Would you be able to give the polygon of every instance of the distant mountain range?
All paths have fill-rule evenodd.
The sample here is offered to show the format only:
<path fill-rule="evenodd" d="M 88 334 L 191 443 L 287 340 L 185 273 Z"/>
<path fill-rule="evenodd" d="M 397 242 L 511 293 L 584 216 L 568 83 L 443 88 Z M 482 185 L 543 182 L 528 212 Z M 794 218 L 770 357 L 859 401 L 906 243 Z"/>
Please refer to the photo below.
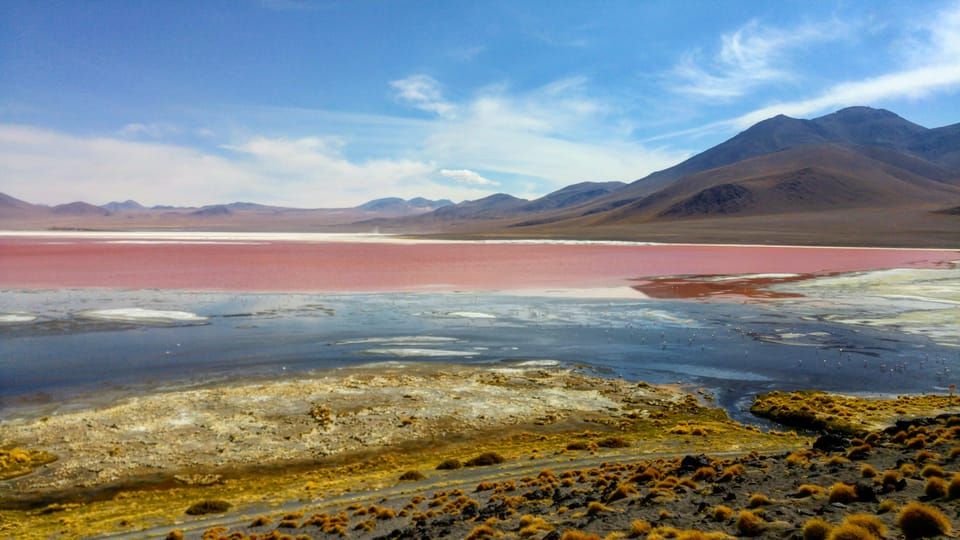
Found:
<path fill-rule="evenodd" d="M 116 230 L 120 229 L 237 230 L 320 230 L 341 225 L 378 218 L 382 219 L 397 218 L 430 212 L 454 204 L 448 200 L 386 198 L 373 200 L 353 208 L 317 209 L 290 208 L 246 202 L 238 202 L 198 207 L 182 207 L 161 205 L 147 207 L 133 200 L 115 201 L 99 206 L 83 202 L 75 202 L 54 206 L 36 205 L 0 193 L 0 227 L 18 229 L 47 229 L 51 228 Z"/>
<path fill-rule="evenodd" d="M 627 184 L 620 182 L 581 182 L 531 201 L 501 193 L 457 204 L 444 200 L 381 198 L 350 209 L 306 210 L 237 203 L 196 208 L 144 207 L 134 201 L 112 202 L 99 207 L 80 202 L 50 207 L 40 207 L 0 194 L 0 226 L 22 228 L 60 226 L 100 228 L 182 228 L 242 230 L 310 230 L 375 231 L 466 237 L 544 237 L 621 239 L 663 241 L 937 246 L 960 246 L 960 123 L 929 130 L 888 111 L 866 107 L 853 107 L 807 121 L 781 115 L 762 121 L 730 139 L 676 165 Z"/>

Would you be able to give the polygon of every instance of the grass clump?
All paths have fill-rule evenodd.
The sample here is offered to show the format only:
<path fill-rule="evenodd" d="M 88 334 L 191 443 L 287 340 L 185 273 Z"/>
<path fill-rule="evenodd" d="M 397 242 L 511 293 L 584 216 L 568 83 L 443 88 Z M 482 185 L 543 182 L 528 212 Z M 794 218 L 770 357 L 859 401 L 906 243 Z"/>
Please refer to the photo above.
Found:
<path fill-rule="evenodd" d="M 205 500 L 193 504 L 185 510 L 187 515 L 201 515 L 219 513 L 223 513 L 227 511 L 231 508 L 231 504 L 229 502 L 221 500 Z"/>
<path fill-rule="evenodd" d="M 881 501 L 877 509 L 877 514 L 883 514 L 891 512 L 896 510 L 898 506 L 897 506 L 896 502 L 890 499 L 886 499 Z"/>
<path fill-rule="evenodd" d="M 878 537 L 874 536 L 869 530 L 857 525 L 846 522 L 832 529 L 827 540 L 877 540 Z"/>
<path fill-rule="evenodd" d="M 719 505 L 714 507 L 712 512 L 712 516 L 715 521 L 727 521 L 732 517 L 734 513 L 733 509 L 725 505 Z"/>
<path fill-rule="evenodd" d="M 875 478 L 879 474 L 876 468 L 869 464 L 864 464 L 861 468 L 861 476 L 864 478 Z"/>
<path fill-rule="evenodd" d="M 825 540 L 830 534 L 833 528 L 832 525 L 820 518 L 812 518 L 805 523 L 802 529 L 803 540 Z"/>
<path fill-rule="evenodd" d="M 566 530 L 562 535 L 559 540 L 601 540 L 601 537 L 599 535 L 588 533 L 582 531 L 576 530 Z"/>
<path fill-rule="evenodd" d="M 468 467 L 489 466 L 503 463 L 506 461 L 504 457 L 495 452 L 486 452 L 472 458 L 463 464 Z"/>
<path fill-rule="evenodd" d="M 607 502 L 612 502 L 638 495 L 639 493 L 635 486 L 631 483 L 627 482 L 619 484 L 615 490 L 607 497 Z"/>
<path fill-rule="evenodd" d="M 698 468 L 690 478 L 695 481 L 700 481 L 704 480 L 708 481 L 713 480 L 716 476 L 716 471 L 713 467 L 706 466 Z"/>
<path fill-rule="evenodd" d="M 845 524 L 851 524 L 862 528 L 868 531 L 872 535 L 878 538 L 884 538 L 887 533 L 887 527 L 885 523 L 874 515 L 862 513 L 852 514 L 846 517 L 843 522 Z"/>
<path fill-rule="evenodd" d="M 847 504 L 855 502 L 858 500 L 855 487 L 851 485 L 839 482 L 830 487 L 829 494 L 829 502 Z"/>
<path fill-rule="evenodd" d="M 929 464 L 924 467 L 920 472 L 920 476 L 924 478 L 937 477 L 944 477 L 945 473 L 943 469 L 939 466 L 934 464 Z"/>
<path fill-rule="evenodd" d="M 489 524 L 484 523 L 473 528 L 466 537 L 466 540 L 482 540 L 500 537 L 500 533 L 494 529 Z"/>
<path fill-rule="evenodd" d="M 411 470 L 407 471 L 400 475 L 399 480 L 402 481 L 418 481 L 426 479 L 426 476 L 418 471 Z"/>
<path fill-rule="evenodd" d="M 596 449 L 596 444 L 591 442 L 585 441 L 577 441 L 570 443 L 566 446 L 566 450 L 571 451 L 583 451 L 592 450 Z"/>
<path fill-rule="evenodd" d="M 949 519 L 938 508 L 917 502 L 911 502 L 902 508 L 897 517 L 896 524 L 908 539 L 924 538 L 942 535 L 948 535 L 952 533 L 952 525 Z"/>
<path fill-rule="evenodd" d="M 821 494 L 824 492 L 824 488 L 818 485 L 812 484 L 801 484 L 797 489 L 795 496 L 801 498 L 816 496 Z"/>
<path fill-rule="evenodd" d="M 591 517 L 599 515 L 599 514 L 611 511 L 611 508 L 601 503 L 596 501 L 591 501 L 587 506 L 586 515 Z"/>
<path fill-rule="evenodd" d="M 949 483 L 947 491 L 948 499 L 953 500 L 960 499 L 960 473 L 954 474 L 950 483 Z"/>
<path fill-rule="evenodd" d="M 766 522 L 754 513 L 748 510 L 742 510 L 738 515 L 736 523 L 736 529 L 741 536 L 756 536 L 762 533 L 766 526 Z"/>
<path fill-rule="evenodd" d="M 638 538 L 647 535 L 651 529 L 651 525 L 648 521 L 640 519 L 636 519 L 631 522 L 630 529 L 627 535 L 630 538 Z"/>
<path fill-rule="evenodd" d="M 436 470 L 454 470 L 459 469 L 463 467 L 463 463 L 459 460 L 454 458 L 443 460 L 438 466 L 437 464 Z"/>
<path fill-rule="evenodd" d="M 598 447 L 611 449 L 614 448 L 626 448 L 630 446 L 630 443 L 625 439 L 621 437 L 608 437 L 603 439 L 602 439 L 596 443 Z"/>
<path fill-rule="evenodd" d="M 749 508 L 756 508 L 762 506 L 771 505 L 774 501 L 770 499 L 767 495 L 760 493 L 754 493 L 750 498 L 748 504 Z"/>
<path fill-rule="evenodd" d="M 943 498 L 947 496 L 947 486 L 946 482 L 943 478 L 936 476 L 932 476 L 927 479 L 924 489 L 924 493 L 927 497 L 932 499 Z"/>
<path fill-rule="evenodd" d="M 724 469 L 717 481 L 722 482 L 728 482 L 744 474 L 745 468 L 740 464 L 734 464 Z"/>
<path fill-rule="evenodd" d="M 541 532 L 548 532 L 553 530 L 553 528 L 543 517 L 536 517 L 528 514 L 521 517 L 519 521 L 519 536 L 522 538 L 526 538 L 537 535 Z"/>

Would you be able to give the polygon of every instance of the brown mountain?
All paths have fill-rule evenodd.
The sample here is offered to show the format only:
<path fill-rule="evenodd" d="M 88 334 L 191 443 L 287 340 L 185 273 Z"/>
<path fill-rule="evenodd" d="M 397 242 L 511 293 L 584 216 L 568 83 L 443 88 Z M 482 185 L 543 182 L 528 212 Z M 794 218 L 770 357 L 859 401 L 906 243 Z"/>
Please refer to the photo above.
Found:
<path fill-rule="evenodd" d="M 674 241 L 936 245 L 960 246 L 960 223 L 948 209 L 960 204 L 960 124 L 934 129 L 922 127 L 885 110 L 854 107 L 808 121 L 781 116 L 762 121 L 734 137 L 679 164 L 592 199 L 559 208 L 530 209 L 529 205 L 481 222 L 470 220 L 438 224 L 428 213 L 404 224 L 412 231 L 477 236 L 539 236 Z"/>

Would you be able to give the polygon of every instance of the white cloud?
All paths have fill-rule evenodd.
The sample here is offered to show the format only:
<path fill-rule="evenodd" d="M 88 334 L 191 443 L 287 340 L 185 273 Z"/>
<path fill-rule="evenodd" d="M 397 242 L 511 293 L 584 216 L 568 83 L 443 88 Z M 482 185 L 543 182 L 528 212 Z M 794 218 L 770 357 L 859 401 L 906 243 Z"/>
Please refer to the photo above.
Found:
<path fill-rule="evenodd" d="M 871 77 L 835 83 L 813 96 L 759 107 L 739 116 L 688 129 L 648 138 L 646 142 L 746 128 L 762 120 L 781 114 L 797 117 L 807 117 L 849 106 L 864 105 L 876 106 L 896 99 L 921 99 L 940 92 L 960 90 L 960 2 L 954 2 L 946 8 L 912 27 L 908 36 L 899 42 L 899 56 L 905 60 L 901 68 Z"/>
<path fill-rule="evenodd" d="M 458 183 L 468 185 L 489 185 L 493 186 L 500 184 L 493 180 L 486 178 L 472 170 L 464 169 L 450 170 L 452 169 L 441 169 L 439 172 L 440 176 L 450 179 Z"/>
<path fill-rule="evenodd" d="M 129 123 L 123 126 L 118 132 L 119 135 L 126 137 L 135 137 L 144 136 L 152 138 L 159 138 L 167 136 L 179 134 L 182 130 L 178 127 L 171 124 L 163 123 L 141 123 Z"/>
<path fill-rule="evenodd" d="M 847 33 L 847 26 L 835 21 L 829 21 L 803 25 L 793 28 L 777 28 L 765 26 L 754 20 L 733 32 L 721 36 L 719 52 L 706 60 L 700 51 L 686 53 L 668 75 L 669 86 L 675 91 L 687 95 L 704 98 L 726 100 L 742 96 L 759 87 L 766 84 L 791 80 L 794 76 L 786 67 L 788 53 L 815 43 L 838 39 Z"/>
<path fill-rule="evenodd" d="M 521 93 L 510 93 L 504 85 L 484 89 L 465 102 L 457 104 L 458 115 L 454 118 L 437 119 L 422 144 L 419 154 L 441 163 L 454 163 L 462 167 L 540 179 L 545 187 L 554 188 L 585 180 L 608 179 L 632 180 L 674 164 L 688 153 L 647 147 L 633 140 L 620 126 L 624 117 L 617 107 L 605 100 L 590 96 L 586 78 L 570 77 Z"/>
<path fill-rule="evenodd" d="M 145 204 L 196 205 L 244 200 L 301 207 L 335 207 L 352 206 L 370 199 L 387 196 L 465 199 L 483 197 L 491 192 L 477 187 L 447 185 L 431 179 L 437 167 L 427 161 L 404 159 L 377 159 L 355 162 L 342 155 L 342 142 L 335 139 L 311 137 L 295 139 L 254 137 L 226 147 L 223 155 L 172 145 L 107 138 L 86 138 L 54 131 L 14 125 L 0 125 L 0 191 L 33 202 L 52 204 L 75 200 L 99 203 L 131 197 Z"/>
<path fill-rule="evenodd" d="M 403 79 L 393 81 L 389 84 L 396 92 L 396 97 L 401 101 L 423 110 L 435 113 L 441 116 L 448 116 L 454 113 L 455 107 L 444 99 L 439 83 L 430 76 L 422 74 L 415 74 Z"/>

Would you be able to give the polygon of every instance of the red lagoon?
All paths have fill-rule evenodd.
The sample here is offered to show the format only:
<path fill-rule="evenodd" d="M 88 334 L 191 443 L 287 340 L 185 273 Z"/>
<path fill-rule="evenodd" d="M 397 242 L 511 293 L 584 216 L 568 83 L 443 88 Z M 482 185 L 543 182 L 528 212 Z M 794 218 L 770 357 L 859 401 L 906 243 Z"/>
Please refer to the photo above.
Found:
<path fill-rule="evenodd" d="M 186 243 L 151 242 L 121 243 L 93 240 L 8 237 L 0 239 L 0 288 L 28 288 L 97 287 L 259 291 L 344 291 L 501 290 L 535 288 L 586 288 L 630 285 L 639 278 L 686 275 L 782 274 L 816 274 L 905 267 L 926 268 L 942 266 L 958 258 L 958 251 L 755 246 L 490 243 L 301 242 L 293 241 Z"/>

